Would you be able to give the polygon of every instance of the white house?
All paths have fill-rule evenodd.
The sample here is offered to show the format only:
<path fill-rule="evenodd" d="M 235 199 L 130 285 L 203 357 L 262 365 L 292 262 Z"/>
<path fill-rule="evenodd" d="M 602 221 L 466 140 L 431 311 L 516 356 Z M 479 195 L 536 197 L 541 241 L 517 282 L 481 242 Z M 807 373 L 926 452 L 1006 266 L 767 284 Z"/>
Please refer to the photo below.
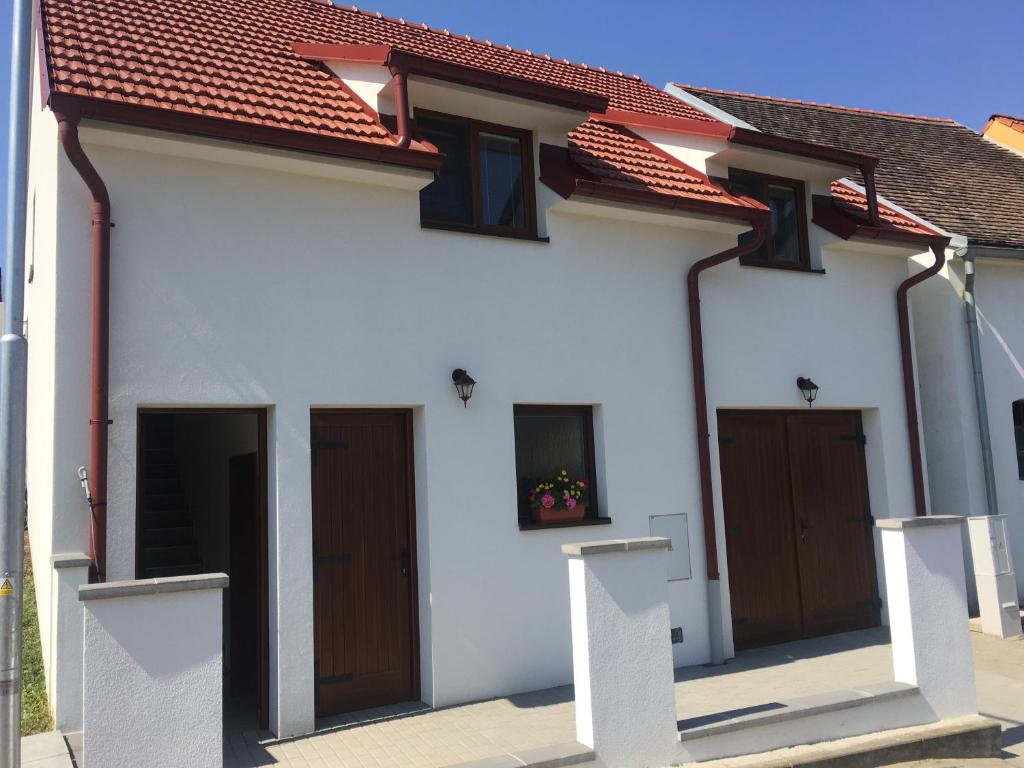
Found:
<path fill-rule="evenodd" d="M 670 594 L 676 665 L 718 661 L 745 646 L 878 624 L 883 617 L 872 519 L 923 513 L 927 497 L 919 453 L 910 340 L 898 313 L 914 256 L 948 238 L 836 180 L 874 167 L 873 156 L 769 135 L 742 127 L 632 77 L 312 0 L 268 0 L 259 16 L 242 0 L 140 4 L 122 0 L 43 0 L 31 156 L 29 512 L 44 648 L 58 720 L 75 725 L 77 693 L 54 682 L 54 657 L 81 640 L 81 605 L 59 601 L 57 564 L 88 551 L 95 581 L 225 571 L 232 577 L 223 612 L 227 706 L 285 736 L 310 731 L 316 716 L 412 698 L 437 706 L 562 684 L 573 679 L 563 543 L 588 538 L 667 535 L 673 539 Z M 546 508 L 541 485 L 586 490 L 574 509 Z M 90 508 L 77 473 L 86 466 Z"/>
<path fill-rule="evenodd" d="M 920 369 L 920 391 L 932 513 L 991 517 L 978 530 L 984 563 L 976 564 L 982 619 L 1002 633 L 1020 634 L 1017 599 L 1024 598 L 1024 569 L 1017 568 L 1014 584 L 1013 560 L 1024 563 L 1024 315 L 1020 310 L 1024 281 L 1024 157 L 1012 149 L 1012 119 L 992 120 L 987 128 L 1005 128 L 988 138 L 950 120 L 869 111 L 675 85 L 673 89 L 768 131 L 792 138 L 811 138 L 851 150 L 875 149 L 880 155 L 876 184 L 886 200 L 923 217 L 951 237 L 946 264 L 937 278 L 914 291 L 914 331 Z M 992 541 L 995 548 L 994 559 L 984 551 Z M 927 253 L 918 260 L 930 263 Z M 1006 557 L 1007 545 L 1015 557 Z"/>

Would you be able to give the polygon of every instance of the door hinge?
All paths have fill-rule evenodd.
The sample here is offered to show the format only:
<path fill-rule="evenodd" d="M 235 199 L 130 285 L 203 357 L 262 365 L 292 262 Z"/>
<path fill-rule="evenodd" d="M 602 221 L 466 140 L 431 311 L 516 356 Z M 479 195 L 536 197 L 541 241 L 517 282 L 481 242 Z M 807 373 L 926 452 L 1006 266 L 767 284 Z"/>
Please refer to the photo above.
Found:
<path fill-rule="evenodd" d="M 310 443 L 311 449 L 311 463 L 315 466 L 317 462 L 317 453 L 319 450 L 334 449 L 344 449 L 348 448 L 348 440 L 319 440 L 315 438 L 315 431 Z"/>
<path fill-rule="evenodd" d="M 719 435 L 718 439 L 719 445 L 732 445 L 736 444 L 737 440 L 735 436 L 727 435 Z"/>
<path fill-rule="evenodd" d="M 846 434 L 840 435 L 840 439 L 844 441 L 851 441 L 855 442 L 859 450 L 863 451 L 866 445 L 866 436 L 861 427 L 859 426 L 854 434 Z"/>

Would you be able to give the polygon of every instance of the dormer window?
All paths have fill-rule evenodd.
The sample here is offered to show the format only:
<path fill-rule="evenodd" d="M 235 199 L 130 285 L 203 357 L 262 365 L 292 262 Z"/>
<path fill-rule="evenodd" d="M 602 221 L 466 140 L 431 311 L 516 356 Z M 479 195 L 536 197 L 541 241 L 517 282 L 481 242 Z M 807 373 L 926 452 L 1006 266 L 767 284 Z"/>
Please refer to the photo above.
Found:
<path fill-rule="evenodd" d="M 536 216 L 533 180 L 532 135 L 529 131 L 475 121 L 471 119 L 418 111 L 416 115 L 416 128 L 419 136 L 437 146 L 446 158 L 434 181 L 420 192 L 421 226 L 494 235 L 536 238 Z"/>
<path fill-rule="evenodd" d="M 730 169 L 729 182 L 733 192 L 751 197 L 770 207 L 771 235 L 759 249 L 741 260 L 742 264 L 805 270 L 810 268 L 809 250 L 807 241 L 806 198 L 804 183 L 798 180 L 765 175 L 738 169 Z M 738 240 L 742 244 L 751 235 L 743 234 Z"/>

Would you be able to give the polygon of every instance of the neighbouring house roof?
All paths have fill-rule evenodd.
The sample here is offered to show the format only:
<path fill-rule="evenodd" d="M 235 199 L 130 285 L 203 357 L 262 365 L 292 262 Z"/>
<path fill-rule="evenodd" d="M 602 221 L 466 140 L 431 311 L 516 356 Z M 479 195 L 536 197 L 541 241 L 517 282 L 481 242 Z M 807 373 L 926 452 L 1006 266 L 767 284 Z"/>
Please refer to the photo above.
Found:
<path fill-rule="evenodd" d="M 1024 133 L 1024 118 L 996 114 L 991 116 L 986 126 L 986 130 L 993 123 L 997 123 L 1005 125 L 1018 132 Z"/>
<path fill-rule="evenodd" d="M 953 120 L 899 114 L 679 85 L 681 89 L 765 132 L 879 155 L 876 182 L 879 193 L 895 204 L 922 217 L 949 232 L 966 236 L 972 244 L 994 247 L 1024 248 L 1024 158 L 999 146 Z"/>

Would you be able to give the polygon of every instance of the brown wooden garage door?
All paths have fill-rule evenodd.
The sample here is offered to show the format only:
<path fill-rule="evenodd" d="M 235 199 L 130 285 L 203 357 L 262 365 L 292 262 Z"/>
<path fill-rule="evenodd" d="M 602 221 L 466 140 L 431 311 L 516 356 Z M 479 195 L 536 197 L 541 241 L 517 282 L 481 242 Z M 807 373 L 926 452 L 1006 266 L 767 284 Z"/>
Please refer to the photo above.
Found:
<path fill-rule="evenodd" d="M 859 412 L 830 412 L 724 411 L 719 413 L 719 437 L 730 591 L 735 645 L 739 649 L 879 625 L 880 617 L 861 419 Z"/>

